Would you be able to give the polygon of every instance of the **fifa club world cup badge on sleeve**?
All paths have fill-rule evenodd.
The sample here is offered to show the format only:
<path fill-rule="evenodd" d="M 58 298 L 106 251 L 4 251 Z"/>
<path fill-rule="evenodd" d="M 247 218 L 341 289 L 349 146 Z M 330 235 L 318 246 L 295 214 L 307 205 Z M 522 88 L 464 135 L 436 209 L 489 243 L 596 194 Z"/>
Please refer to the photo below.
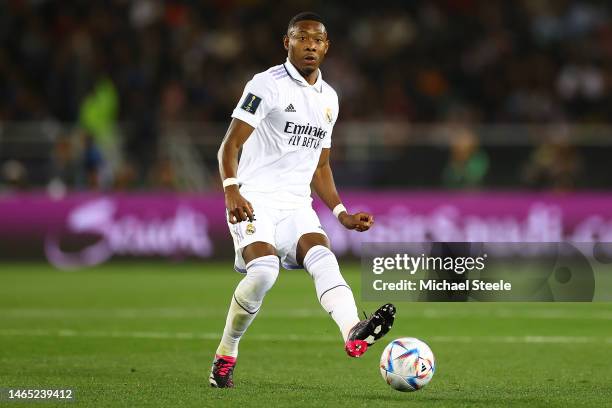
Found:
<path fill-rule="evenodd" d="M 254 114 L 258 108 L 262 100 L 261 98 L 251 93 L 248 93 L 248 94 L 245 98 L 241 107 L 241 108 L 247 112 Z"/>

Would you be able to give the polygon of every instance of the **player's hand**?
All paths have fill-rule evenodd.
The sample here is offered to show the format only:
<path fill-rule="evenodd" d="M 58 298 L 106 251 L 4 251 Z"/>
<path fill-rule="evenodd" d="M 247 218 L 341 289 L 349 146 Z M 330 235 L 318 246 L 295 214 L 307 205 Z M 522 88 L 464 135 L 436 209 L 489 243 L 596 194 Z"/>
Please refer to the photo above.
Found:
<path fill-rule="evenodd" d="M 338 218 L 341 224 L 348 229 L 357 231 L 362 232 L 366 231 L 373 225 L 374 221 L 374 217 L 370 214 L 364 212 L 360 212 L 355 214 L 349 214 L 346 212 L 342 212 Z"/>
<path fill-rule="evenodd" d="M 237 186 L 234 185 L 226 187 L 225 191 L 225 201 L 228 217 L 228 221 L 232 224 L 236 224 L 242 221 L 248 220 L 253 222 L 255 218 L 252 204 L 241 195 Z"/>

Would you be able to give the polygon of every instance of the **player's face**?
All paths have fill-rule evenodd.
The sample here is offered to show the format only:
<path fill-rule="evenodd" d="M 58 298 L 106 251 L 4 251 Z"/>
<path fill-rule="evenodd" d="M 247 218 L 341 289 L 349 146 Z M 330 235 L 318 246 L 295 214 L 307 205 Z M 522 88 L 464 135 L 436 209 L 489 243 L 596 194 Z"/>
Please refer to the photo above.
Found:
<path fill-rule="evenodd" d="M 324 25 L 317 21 L 304 20 L 296 23 L 284 38 L 284 44 L 285 48 L 288 52 L 289 59 L 294 66 L 303 74 L 308 75 L 316 71 L 322 62 L 329 47 L 329 41 L 327 38 L 327 33 Z"/>

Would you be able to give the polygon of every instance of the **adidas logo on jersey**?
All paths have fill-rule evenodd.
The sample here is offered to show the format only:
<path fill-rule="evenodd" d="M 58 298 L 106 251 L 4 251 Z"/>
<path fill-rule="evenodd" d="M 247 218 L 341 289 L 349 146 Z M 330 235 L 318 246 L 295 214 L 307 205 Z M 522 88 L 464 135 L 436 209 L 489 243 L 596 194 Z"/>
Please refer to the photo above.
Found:
<path fill-rule="evenodd" d="M 286 107 L 285 112 L 296 112 L 295 108 L 294 108 L 293 104 L 290 104 Z"/>

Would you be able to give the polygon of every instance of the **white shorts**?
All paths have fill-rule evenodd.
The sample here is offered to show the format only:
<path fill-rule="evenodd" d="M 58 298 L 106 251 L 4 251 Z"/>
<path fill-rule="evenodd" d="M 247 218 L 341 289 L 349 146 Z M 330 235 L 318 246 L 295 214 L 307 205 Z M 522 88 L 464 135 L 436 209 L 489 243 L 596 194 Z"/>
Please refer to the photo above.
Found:
<path fill-rule="evenodd" d="M 252 243 L 257 242 L 266 242 L 275 247 L 284 269 L 302 269 L 297 263 L 296 256 L 297 245 L 301 236 L 308 233 L 319 233 L 327 236 L 322 227 L 316 212 L 309 206 L 296 209 L 277 209 L 267 206 L 260 201 L 249 199 L 254 209 L 255 220 L 251 222 L 247 220 L 234 224 L 227 223 L 234 243 L 235 253 L 235 270 L 241 273 L 246 273 L 246 266 L 242 254 L 242 249 Z"/>

